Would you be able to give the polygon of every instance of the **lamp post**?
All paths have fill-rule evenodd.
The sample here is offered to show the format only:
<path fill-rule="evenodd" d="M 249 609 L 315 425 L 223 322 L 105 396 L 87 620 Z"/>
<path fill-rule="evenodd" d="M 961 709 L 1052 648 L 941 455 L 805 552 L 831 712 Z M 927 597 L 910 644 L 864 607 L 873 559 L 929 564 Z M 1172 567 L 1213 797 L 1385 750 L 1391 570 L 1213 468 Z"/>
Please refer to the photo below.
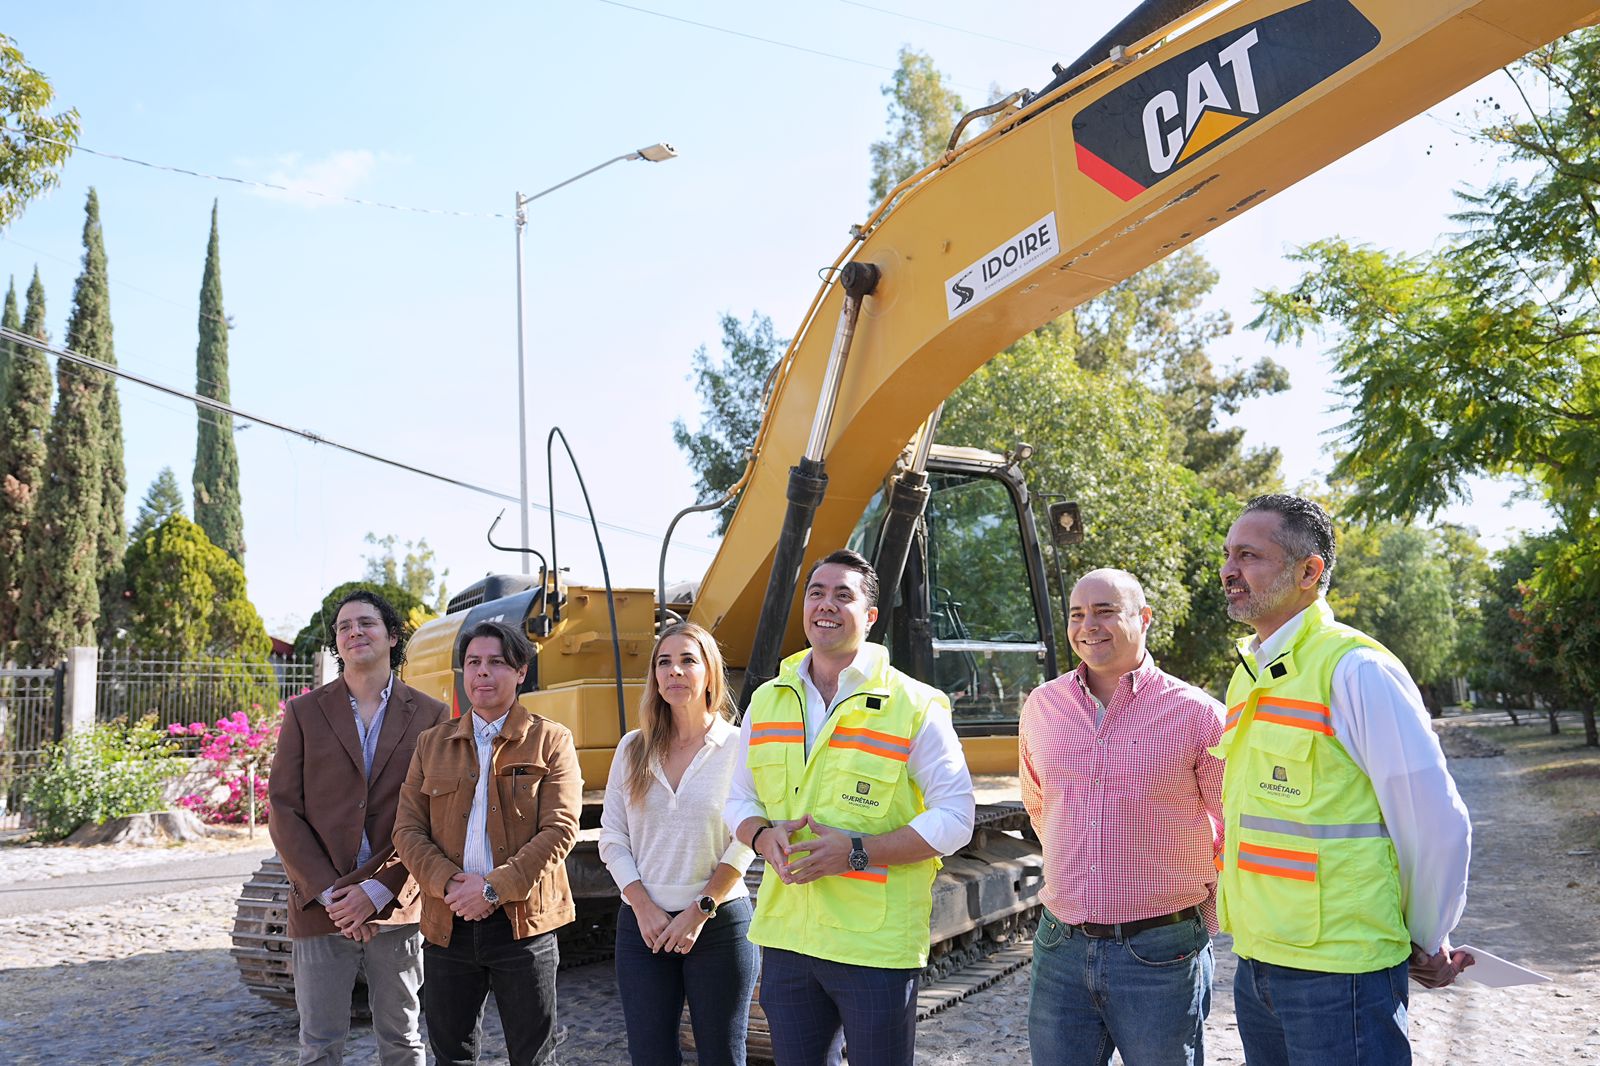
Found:
<path fill-rule="evenodd" d="M 526 396 L 525 380 L 523 251 L 527 204 L 615 163 L 627 160 L 662 162 L 676 157 L 677 151 L 670 143 L 661 142 L 614 157 L 539 192 L 527 195 L 517 192 L 515 198 L 517 334 L 518 402 L 521 529 L 521 547 L 526 550 L 530 545 Z M 531 571 L 528 553 L 521 554 L 522 573 L 527 576 Z"/>

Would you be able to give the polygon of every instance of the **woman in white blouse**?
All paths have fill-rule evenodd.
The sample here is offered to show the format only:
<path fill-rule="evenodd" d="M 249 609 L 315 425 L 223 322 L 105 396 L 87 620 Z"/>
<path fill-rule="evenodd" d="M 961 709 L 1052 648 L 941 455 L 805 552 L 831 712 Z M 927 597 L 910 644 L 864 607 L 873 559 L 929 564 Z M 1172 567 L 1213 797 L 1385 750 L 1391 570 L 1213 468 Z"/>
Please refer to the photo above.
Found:
<path fill-rule="evenodd" d="M 721 815 L 738 754 L 738 729 L 729 722 L 732 710 L 721 654 L 713 637 L 697 624 L 681 623 L 666 628 L 656 642 L 640 710 L 641 728 L 624 736 L 613 759 L 606 791 L 599 852 L 624 896 L 617 923 L 616 974 L 624 1012 L 630 1057 L 634 1064 L 680 1064 L 678 1023 L 687 998 L 700 1064 L 745 1064 L 745 1031 L 759 964 L 759 949 L 745 937 L 753 909 L 742 877 L 755 853 L 730 838 Z"/>

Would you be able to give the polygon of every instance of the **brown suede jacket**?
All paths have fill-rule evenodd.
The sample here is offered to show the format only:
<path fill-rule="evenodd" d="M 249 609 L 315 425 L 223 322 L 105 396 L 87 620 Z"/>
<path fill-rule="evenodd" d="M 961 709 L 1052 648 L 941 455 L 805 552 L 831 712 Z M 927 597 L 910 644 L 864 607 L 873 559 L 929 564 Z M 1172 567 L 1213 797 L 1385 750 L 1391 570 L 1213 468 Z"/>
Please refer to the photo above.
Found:
<path fill-rule="evenodd" d="M 566 727 L 533 714 L 519 704 L 513 707 L 492 747 L 486 828 L 496 866 L 486 877 L 498 894 L 518 940 L 552 930 L 573 920 L 576 913 L 564 861 L 576 841 L 582 804 L 581 778 L 572 735 Z M 444 899 L 451 877 L 461 871 L 466 833 L 479 771 L 471 712 L 432 728 L 420 737 L 400 797 L 393 835 L 396 850 L 423 890 L 421 929 L 428 941 L 441 946 L 449 944 L 454 916 Z"/>

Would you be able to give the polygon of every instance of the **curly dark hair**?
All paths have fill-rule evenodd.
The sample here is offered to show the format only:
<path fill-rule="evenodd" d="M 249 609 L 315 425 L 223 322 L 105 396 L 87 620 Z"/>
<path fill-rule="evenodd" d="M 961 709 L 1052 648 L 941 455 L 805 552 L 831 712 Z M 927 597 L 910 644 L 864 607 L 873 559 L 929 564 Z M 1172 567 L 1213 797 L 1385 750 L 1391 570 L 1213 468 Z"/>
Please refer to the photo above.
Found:
<path fill-rule="evenodd" d="M 404 662 L 407 642 L 410 635 L 396 609 L 382 595 L 367 589 L 355 589 L 345 595 L 334 607 L 327 617 L 328 635 L 328 646 L 335 649 L 334 654 L 342 674 L 345 665 L 337 650 L 337 635 L 335 631 L 339 614 L 346 605 L 352 602 L 363 602 L 377 609 L 388 634 L 397 637 L 396 643 L 390 648 L 390 668 L 397 671 Z"/>
<path fill-rule="evenodd" d="M 1323 559 L 1324 567 L 1319 584 L 1321 591 L 1327 592 L 1336 560 L 1336 543 L 1331 517 L 1317 501 L 1295 495 L 1278 493 L 1257 496 L 1249 500 L 1242 514 L 1257 511 L 1274 513 L 1280 516 L 1281 528 L 1274 538 L 1294 561 L 1317 555 Z"/>

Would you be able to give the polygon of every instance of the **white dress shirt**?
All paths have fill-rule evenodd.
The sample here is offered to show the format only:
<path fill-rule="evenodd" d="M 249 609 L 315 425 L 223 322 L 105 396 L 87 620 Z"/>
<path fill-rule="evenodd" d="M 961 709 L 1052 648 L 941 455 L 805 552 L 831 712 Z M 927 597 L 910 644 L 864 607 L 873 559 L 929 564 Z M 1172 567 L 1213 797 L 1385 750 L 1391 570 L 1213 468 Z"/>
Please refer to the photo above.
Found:
<path fill-rule="evenodd" d="M 909 776 L 922 793 L 926 809 L 908 823 L 928 845 L 943 855 L 952 854 L 970 841 L 975 820 L 974 788 L 948 707 L 931 705 L 912 741 L 907 767 Z M 807 757 L 835 707 L 861 687 L 867 676 L 864 656 L 887 655 L 881 645 L 865 644 L 840 675 L 838 688 L 831 703 L 823 699 L 810 674 L 811 654 L 807 655 L 797 670 L 806 695 L 805 724 Z M 749 817 L 768 817 L 757 795 L 747 758 L 752 722 L 747 714 L 740 727 L 739 754 L 725 810 L 725 823 L 732 832 Z"/>
<path fill-rule="evenodd" d="M 1335 736 L 1372 784 L 1398 858 L 1403 906 L 1410 939 L 1430 954 L 1439 951 L 1458 922 L 1465 907 L 1471 844 L 1470 817 L 1446 765 L 1445 757 L 1415 683 L 1401 665 L 1363 645 L 1344 655 L 1333 669 L 1330 714 Z M 1263 641 L 1251 642 L 1256 661 L 1267 664 L 1287 647 L 1304 622 L 1304 610 Z"/>
<path fill-rule="evenodd" d="M 715 718 L 705 740 L 673 790 L 658 759 L 649 762 L 652 779 L 643 799 L 634 800 L 629 784 L 629 762 L 624 753 L 642 741 L 640 731 L 631 731 L 623 738 L 612 761 L 602 813 L 598 852 L 620 890 L 640 881 L 649 897 L 662 909 L 673 913 L 688 908 L 701 896 L 717 865 L 725 864 L 744 874 L 756 853 L 733 838 L 721 817 L 740 751 L 735 727 L 721 716 Z M 748 896 L 748 889 L 741 878 L 727 895 L 729 899 Z"/>
<path fill-rule="evenodd" d="M 478 762 L 477 780 L 464 843 L 463 868 L 465 872 L 486 875 L 495 868 L 486 827 L 489 782 L 492 776 L 492 753 L 494 740 L 498 737 L 508 717 L 508 713 L 487 724 L 473 711 L 473 730 Z"/>

